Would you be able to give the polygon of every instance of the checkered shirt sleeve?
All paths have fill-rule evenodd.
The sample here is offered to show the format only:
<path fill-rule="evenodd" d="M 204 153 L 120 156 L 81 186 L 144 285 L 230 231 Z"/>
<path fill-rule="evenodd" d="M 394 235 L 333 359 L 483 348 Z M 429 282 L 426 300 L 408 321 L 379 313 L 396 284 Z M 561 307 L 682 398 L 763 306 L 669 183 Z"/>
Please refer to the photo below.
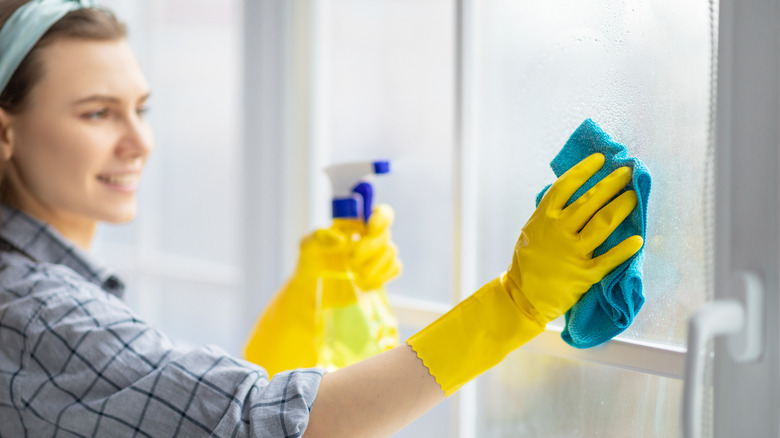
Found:
<path fill-rule="evenodd" d="M 0 436 L 119 436 L 164 437 L 228 436 L 299 437 L 304 432 L 322 373 L 314 369 L 282 373 L 269 382 L 263 369 L 234 358 L 214 347 L 195 349 L 178 348 L 162 335 L 135 316 L 121 301 L 59 265 L 38 269 L 33 265 L 24 279 L 3 288 L 3 298 L 11 304 L 0 307 L 0 389 Z"/>
<path fill-rule="evenodd" d="M 324 369 L 304 369 L 279 373 L 270 383 L 263 368 L 228 355 L 216 347 L 186 348 L 176 345 L 140 319 L 120 300 L 125 286 L 109 269 L 97 264 L 48 225 L 7 206 L 0 205 L 0 392 L 0 437 L 125 437 L 256 437 L 299 437 L 304 433 Z"/>

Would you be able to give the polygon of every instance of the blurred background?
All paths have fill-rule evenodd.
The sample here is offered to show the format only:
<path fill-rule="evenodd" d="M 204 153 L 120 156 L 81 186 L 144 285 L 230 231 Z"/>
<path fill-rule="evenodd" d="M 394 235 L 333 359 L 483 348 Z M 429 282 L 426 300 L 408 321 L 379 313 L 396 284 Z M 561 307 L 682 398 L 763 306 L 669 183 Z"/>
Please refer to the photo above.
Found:
<path fill-rule="evenodd" d="M 707 153 L 717 13 L 707 1 L 654 1 L 372 0 L 103 0 L 129 27 L 130 39 L 152 88 L 150 119 L 156 136 L 156 148 L 142 182 L 139 217 L 130 225 L 101 227 L 94 252 L 120 270 L 128 284 L 127 301 L 141 316 L 180 343 L 217 345 L 238 356 L 255 317 L 293 269 L 300 237 L 329 223 L 330 187 L 321 168 L 342 161 L 390 159 L 393 172 L 376 180 L 377 201 L 391 204 L 397 213 L 393 234 L 405 267 L 403 275 L 387 286 L 406 336 L 507 268 L 518 232 L 534 208 L 535 195 L 555 178 L 548 164 L 582 121 L 590 117 L 647 164 L 653 177 L 645 267 L 645 307 L 621 339 L 642 342 L 652 354 L 678 351 L 684 343 L 686 318 L 705 301 L 710 258 L 706 175 L 712 160 Z M 543 351 L 520 351 L 397 436 L 402 437 L 458 436 L 465 437 L 679 436 L 680 380 L 655 371 L 636 372 L 621 364 L 631 358 L 611 357 L 608 365 L 562 357 Z"/>

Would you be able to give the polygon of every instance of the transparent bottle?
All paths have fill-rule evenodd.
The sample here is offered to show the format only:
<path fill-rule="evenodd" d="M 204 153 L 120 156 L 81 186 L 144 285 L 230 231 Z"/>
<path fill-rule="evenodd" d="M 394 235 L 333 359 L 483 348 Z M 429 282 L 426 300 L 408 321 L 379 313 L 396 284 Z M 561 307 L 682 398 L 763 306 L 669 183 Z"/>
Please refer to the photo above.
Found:
<path fill-rule="evenodd" d="M 343 254 L 331 258 L 325 264 L 326 268 L 317 283 L 315 321 L 316 333 L 315 346 L 318 358 L 317 366 L 332 370 L 341 368 L 397 346 L 399 342 L 397 321 L 388 303 L 384 286 L 365 291 L 359 287 L 348 264 L 349 254 L 355 244 L 348 244 Z M 334 219 L 333 228 L 348 237 L 352 243 L 366 232 L 363 220 L 345 219 Z"/>

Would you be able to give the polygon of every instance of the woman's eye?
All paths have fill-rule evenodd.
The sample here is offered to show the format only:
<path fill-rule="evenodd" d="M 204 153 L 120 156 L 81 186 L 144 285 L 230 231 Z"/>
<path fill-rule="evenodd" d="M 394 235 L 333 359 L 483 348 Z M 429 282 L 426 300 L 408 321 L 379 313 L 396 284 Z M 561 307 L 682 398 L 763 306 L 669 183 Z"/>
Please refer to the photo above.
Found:
<path fill-rule="evenodd" d="M 101 110 L 90 112 L 83 115 L 84 118 L 91 120 L 98 120 L 106 118 L 108 114 L 108 110 L 106 109 L 101 109 Z"/>
<path fill-rule="evenodd" d="M 149 112 L 150 108 L 145 106 L 137 109 L 136 112 L 139 117 L 143 117 L 144 116 Z"/>

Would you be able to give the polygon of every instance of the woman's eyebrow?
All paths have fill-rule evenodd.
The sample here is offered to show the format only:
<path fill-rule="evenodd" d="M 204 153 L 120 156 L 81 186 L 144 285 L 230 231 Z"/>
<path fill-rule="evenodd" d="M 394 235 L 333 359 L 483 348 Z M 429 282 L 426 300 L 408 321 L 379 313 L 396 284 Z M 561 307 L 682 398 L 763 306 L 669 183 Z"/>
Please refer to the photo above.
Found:
<path fill-rule="evenodd" d="M 73 105 L 78 105 L 83 103 L 96 102 L 119 103 L 120 99 L 112 96 L 104 95 L 92 95 L 87 97 L 79 99 L 73 102 Z"/>
<path fill-rule="evenodd" d="M 112 103 L 115 104 L 121 103 L 121 99 L 113 96 L 107 95 L 96 94 L 83 98 L 79 99 L 73 102 L 73 105 L 77 105 L 85 103 L 96 102 Z M 138 100 L 139 102 L 143 102 L 147 100 L 150 96 L 150 92 L 148 92 L 142 96 Z"/>

